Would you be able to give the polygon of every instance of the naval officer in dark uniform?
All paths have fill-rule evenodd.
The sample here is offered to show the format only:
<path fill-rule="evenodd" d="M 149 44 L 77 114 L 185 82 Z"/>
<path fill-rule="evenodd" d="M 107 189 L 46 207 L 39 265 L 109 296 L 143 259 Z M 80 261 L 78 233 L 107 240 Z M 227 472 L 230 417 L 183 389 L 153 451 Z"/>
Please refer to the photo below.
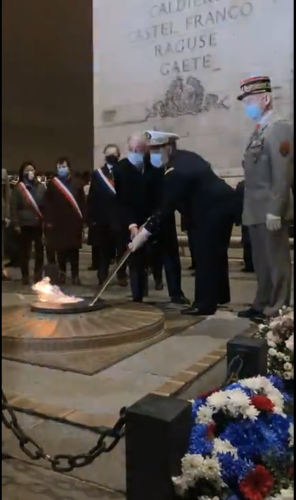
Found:
<path fill-rule="evenodd" d="M 253 261 L 258 284 L 257 293 L 251 308 L 240 312 L 238 316 L 261 320 L 265 317 L 272 317 L 278 315 L 279 310 L 288 305 L 290 300 L 292 271 L 289 242 L 289 223 L 293 218 L 293 199 L 292 188 L 294 181 L 294 154 L 293 149 L 294 137 L 293 126 L 289 121 L 282 118 L 274 111 L 273 106 L 271 82 L 269 76 L 257 76 L 244 80 L 241 84 L 241 94 L 237 97 L 244 105 L 247 116 L 254 121 L 255 125 L 244 154 L 243 163 L 245 178 L 244 204 L 242 222 L 249 230 L 252 248 Z"/>
<path fill-rule="evenodd" d="M 192 152 L 176 149 L 175 145 L 171 143 L 170 134 L 159 132 L 146 132 L 145 134 L 150 152 L 161 153 L 163 162 L 166 167 L 163 188 L 163 199 L 161 205 L 147 221 L 144 227 L 129 245 L 133 253 L 144 244 L 147 240 L 168 217 L 177 210 L 189 220 L 194 232 L 195 243 L 195 263 L 196 267 L 195 286 L 195 297 L 191 306 L 183 310 L 182 314 L 199 315 L 210 315 L 215 314 L 217 307 L 230 301 L 230 295 L 228 269 L 228 257 L 227 252 L 230 240 L 234 218 L 235 192 L 227 183 L 216 175 L 212 169 L 210 164 L 200 156 Z"/>

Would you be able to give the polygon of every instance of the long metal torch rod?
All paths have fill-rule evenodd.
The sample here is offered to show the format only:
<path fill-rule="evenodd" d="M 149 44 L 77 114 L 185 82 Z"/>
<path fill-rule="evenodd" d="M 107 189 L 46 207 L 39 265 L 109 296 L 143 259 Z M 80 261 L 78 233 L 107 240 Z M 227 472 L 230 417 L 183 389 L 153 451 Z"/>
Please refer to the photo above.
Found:
<path fill-rule="evenodd" d="M 93 300 L 90 304 L 90 306 L 94 306 L 101 296 L 110 283 L 116 275 L 122 266 L 127 260 L 131 253 L 132 253 L 130 249 L 128 248 L 124 255 L 122 257 L 113 271 L 108 277 L 105 281 L 97 294 Z"/>

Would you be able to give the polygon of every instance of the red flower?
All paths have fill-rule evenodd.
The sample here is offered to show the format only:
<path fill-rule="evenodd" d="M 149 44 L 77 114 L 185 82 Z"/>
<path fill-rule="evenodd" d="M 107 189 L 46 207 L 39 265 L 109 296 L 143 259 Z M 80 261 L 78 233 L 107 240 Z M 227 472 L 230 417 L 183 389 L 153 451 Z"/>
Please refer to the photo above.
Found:
<path fill-rule="evenodd" d="M 213 439 L 214 437 L 214 432 L 216 427 L 216 423 L 214 423 L 210 424 L 207 428 L 206 437 L 208 439 Z"/>
<path fill-rule="evenodd" d="M 251 397 L 251 401 L 254 406 L 260 411 L 272 411 L 274 407 L 274 405 L 272 401 L 267 397 L 264 395 L 255 395 Z"/>
<path fill-rule="evenodd" d="M 274 479 L 270 472 L 262 465 L 257 465 L 254 470 L 248 473 L 248 474 L 239 484 L 239 489 L 246 499 L 253 500 L 262 500 L 267 497 L 270 493 L 273 487 L 274 483 Z"/>

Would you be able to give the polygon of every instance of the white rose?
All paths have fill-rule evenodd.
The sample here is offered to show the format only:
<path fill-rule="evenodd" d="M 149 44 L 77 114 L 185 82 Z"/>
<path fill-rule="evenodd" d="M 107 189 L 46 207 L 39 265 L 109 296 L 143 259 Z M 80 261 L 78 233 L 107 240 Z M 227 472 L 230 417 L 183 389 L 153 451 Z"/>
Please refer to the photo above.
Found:
<path fill-rule="evenodd" d="M 284 372 L 283 374 L 283 378 L 286 380 L 291 380 L 293 377 L 293 373 L 291 372 Z"/>
<path fill-rule="evenodd" d="M 290 362 L 290 356 L 285 356 L 284 359 L 285 362 Z"/>
<path fill-rule="evenodd" d="M 270 340 L 268 340 L 268 346 L 272 348 L 275 348 L 276 346 L 275 342 L 274 342 Z"/>
<path fill-rule="evenodd" d="M 292 364 L 288 362 L 286 362 L 283 367 L 285 371 L 291 371 L 292 369 Z"/>
<path fill-rule="evenodd" d="M 268 350 L 268 354 L 271 356 L 275 356 L 277 355 L 277 351 L 273 348 L 269 348 Z"/>

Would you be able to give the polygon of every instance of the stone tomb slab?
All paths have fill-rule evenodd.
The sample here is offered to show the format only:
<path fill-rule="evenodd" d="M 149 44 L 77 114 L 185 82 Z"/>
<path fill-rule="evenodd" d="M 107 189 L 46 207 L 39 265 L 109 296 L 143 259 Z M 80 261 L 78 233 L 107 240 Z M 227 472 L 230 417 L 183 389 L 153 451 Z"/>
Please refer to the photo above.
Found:
<path fill-rule="evenodd" d="M 32 312 L 28 305 L 16 307 L 15 306 L 5 307 L 2 314 L 2 357 L 7 360 L 16 361 L 49 368 L 75 372 L 86 375 L 93 375 L 112 365 L 201 321 L 201 318 L 183 318 L 176 309 L 155 307 L 151 305 L 111 301 L 106 308 L 99 311 L 81 314 L 49 315 Z"/>

